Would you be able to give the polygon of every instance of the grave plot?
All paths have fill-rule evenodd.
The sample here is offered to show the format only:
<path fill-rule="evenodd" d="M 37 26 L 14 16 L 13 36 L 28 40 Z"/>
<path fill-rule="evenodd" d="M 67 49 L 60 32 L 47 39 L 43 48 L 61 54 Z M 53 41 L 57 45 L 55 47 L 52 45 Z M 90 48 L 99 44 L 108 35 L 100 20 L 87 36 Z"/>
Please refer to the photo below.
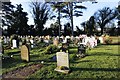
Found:
<path fill-rule="evenodd" d="M 2 75 L 3 79 L 8 78 L 14 78 L 12 79 L 17 78 L 25 78 L 34 73 L 41 68 L 42 68 L 42 64 L 34 64 L 27 66 L 18 68 L 9 72 Z"/>
<path fill-rule="evenodd" d="M 57 59 L 57 68 L 55 68 L 55 71 L 66 73 L 69 73 L 70 69 L 69 62 L 69 53 L 62 52 L 58 52 L 56 53 Z"/>

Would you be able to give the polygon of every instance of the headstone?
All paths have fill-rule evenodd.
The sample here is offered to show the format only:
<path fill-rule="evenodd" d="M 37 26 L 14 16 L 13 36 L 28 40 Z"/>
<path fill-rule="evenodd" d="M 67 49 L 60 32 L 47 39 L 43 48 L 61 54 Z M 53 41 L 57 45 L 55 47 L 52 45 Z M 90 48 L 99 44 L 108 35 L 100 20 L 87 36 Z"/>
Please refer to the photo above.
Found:
<path fill-rule="evenodd" d="M 32 48 L 34 48 L 34 43 L 33 39 L 30 39 L 31 47 Z"/>
<path fill-rule="evenodd" d="M 63 41 L 63 43 L 67 43 L 67 38 L 65 37 Z"/>
<path fill-rule="evenodd" d="M 92 35 L 89 40 L 90 43 L 90 47 L 93 48 L 95 47 L 95 39 Z"/>
<path fill-rule="evenodd" d="M 10 43 L 10 39 L 7 35 L 7 44 L 9 44 Z"/>
<path fill-rule="evenodd" d="M 29 49 L 26 45 L 22 45 L 21 50 L 21 59 L 26 61 L 29 62 L 30 61 L 30 57 L 29 53 L 30 55 Z"/>
<path fill-rule="evenodd" d="M 77 57 L 81 58 L 85 57 L 86 49 L 85 45 L 81 43 L 78 45 L 78 50 Z"/>
<path fill-rule="evenodd" d="M 7 43 L 7 39 L 4 35 L 4 43 L 6 44 Z"/>
<path fill-rule="evenodd" d="M 69 62 L 69 53 L 62 52 L 58 52 L 56 53 L 57 61 L 57 68 L 55 68 L 55 71 L 66 73 L 69 73 L 70 69 Z"/>
<path fill-rule="evenodd" d="M 13 50 L 15 48 L 17 48 L 17 42 L 14 38 L 12 41 L 12 46 Z"/>
<path fill-rule="evenodd" d="M 58 46 L 59 42 L 57 38 L 56 37 L 53 41 L 53 45 Z"/>
<path fill-rule="evenodd" d="M 103 37 L 99 37 L 100 43 L 101 43 L 105 42 L 103 41 Z"/>
<path fill-rule="evenodd" d="M 66 43 L 62 43 L 62 47 L 59 49 L 63 51 L 61 52 L 69 52 L 68 49 L 68 44 Z"/>
<path fill-rule="evenodd" d="M 79 44 L 78 47 L 78 54 L 85 54 L 86 50 L 86 49 L 84 44 Z"/>

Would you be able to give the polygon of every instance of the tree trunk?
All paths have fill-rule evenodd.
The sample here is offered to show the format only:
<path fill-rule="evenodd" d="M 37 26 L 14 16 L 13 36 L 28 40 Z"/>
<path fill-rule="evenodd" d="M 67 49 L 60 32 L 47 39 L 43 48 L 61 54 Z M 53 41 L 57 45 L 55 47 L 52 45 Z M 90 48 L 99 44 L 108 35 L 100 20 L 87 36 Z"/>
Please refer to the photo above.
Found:
<path fill-rule="evenodd" d="M 58 18 L 59 30 L 59 38 L 60 36 L 61 27 L 60 20 L 60 9 L 58 9 Z"/>
<path fill-rule="evenodd" d="M 103 30 L 104 30 L 101 26 L 101 35 L 103 35 Z"/>
<path fill-rule="evenodd" d="M 73 25 L 73 4 L 74 3 L 70 2 L 70 13 L 71 25 L 72 36 L 74 36 L 74 32 Z"/>

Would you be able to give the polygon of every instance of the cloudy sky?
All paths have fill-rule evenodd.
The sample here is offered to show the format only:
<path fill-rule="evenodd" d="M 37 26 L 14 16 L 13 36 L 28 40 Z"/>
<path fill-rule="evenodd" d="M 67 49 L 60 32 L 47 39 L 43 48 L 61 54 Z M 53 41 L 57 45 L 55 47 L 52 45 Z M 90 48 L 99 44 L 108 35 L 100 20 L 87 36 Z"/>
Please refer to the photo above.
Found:
<path fill-rule="evenodd" d="M 83 10 L 83 16 L 78 17 L 74 17 L 74 27 L 77 26 L 79 26 L 81 29 L 80 24 L 81 23 L 89 19 L 91 15 L 92 16 L 97 10 L 104 8 L 102 7 L 110 7 L 112 9 L 118 6 L 118 4 L 119 0 L 97 0 L 98 3 L 94 4 L 91 3 L 93 2 L 84 2 L 81 4 L 87 7 L 87 9 L 85 10 Z M 17 4 L 22 4 L 22 6 L 24 10 L 24 11 L 28 12 L 28 16 L 29 20 L 28 23 L 29 25 L 34 24 L 33 17 L 32 19 L 32 14 L 30 12 L 31 10 L 29 6 L 30 2 L 30 0 L 9 0 L 13 3 L 12 4 L 16 5 Z M 55 21 L 48 20 L 45 26 L 48 27 L 49 27 L 50 24 L 54 22 Z M 63 23 L 67 22 L 69 21 L 64 19 L 60 21 L 62 22 L 60 23 L 65 24 Z M 41 2 L 45 0 L 40 0 Z"/>

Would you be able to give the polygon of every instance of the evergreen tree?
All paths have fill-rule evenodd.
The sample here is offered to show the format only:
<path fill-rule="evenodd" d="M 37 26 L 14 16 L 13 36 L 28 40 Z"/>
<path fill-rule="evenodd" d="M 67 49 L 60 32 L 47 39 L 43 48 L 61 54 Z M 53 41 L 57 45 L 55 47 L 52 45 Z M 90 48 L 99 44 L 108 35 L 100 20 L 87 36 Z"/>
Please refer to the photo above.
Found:
<path fill-rule="evenodd" d="M 13 29 L 15 34 L 24 35 L 28 35 L 28 29 L 29 27 L 27 23 L 28 20 L 27 15 L 28 15 L 27 12 L 23 12 L 23 9 L 21 4 L 20 4 L 18 5 L 17 6 L 17 7 L 14 13 L 14 24 L 12 25 L 12 29 Z"/>
<path fill-rule="evenodd" d="M 11 35 L 13 31 L 12 28 L 12 26 L 14 22 L 13 18 L 14 19 L 13 15 L 15 6 L 10 3 L 12 2 L 3 2 L 2 9 L 3 14 L 2 19 L 2 24 L 4 26 L 2 27 L 7 26 L 7 30 L 5 31 L 7 31 L 7 35 Z"/>
<path fill-rule="evenodd" d="M 49 18 L 50 16 L 50 12 L 51 14 L 50 8 L 47 3 L 48 2 L 43 3 L 38 0 L 31 2 L 30 7 L 32 9 L 32 13 L 35 25 L 36 31 L 37 31 L 37 35 L 43 35 L 43 33 L 44 25 Z"/>
<path fill-rule="evenodd" d="M 17 7 L 15 7 L 15 6 L 10 3 L 12 2 L 6 2 L 2 3 L 4 4 L 2 9 L 4 14 L 2 21 L 3 25 L 3 26 L 7 26 L 7 33 L 9 36 L 13 34 L 26 35 L 28 34 L 28 29 L 27 31 L 28 27 L 28 23 L 27 25 L 28 18 L 27 17 L 27 12 L 23 12 L 23 9 L 21 4 L 17 5 Z"/>

